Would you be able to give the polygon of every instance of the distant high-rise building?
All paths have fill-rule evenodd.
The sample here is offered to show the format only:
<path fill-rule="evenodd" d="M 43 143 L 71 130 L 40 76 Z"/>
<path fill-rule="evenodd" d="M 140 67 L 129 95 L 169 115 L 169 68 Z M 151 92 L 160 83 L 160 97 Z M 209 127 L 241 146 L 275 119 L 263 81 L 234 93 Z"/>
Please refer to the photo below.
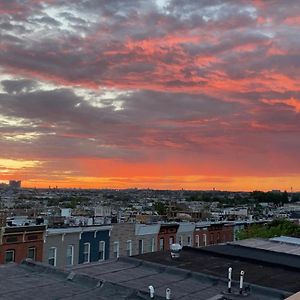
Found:
<path fill-rule="evenodd" d="M 9 187 L 14 189 L 18 189 L 21 188 L 21 181 L 19 180 L 10 180 L 9 183 Z"/>

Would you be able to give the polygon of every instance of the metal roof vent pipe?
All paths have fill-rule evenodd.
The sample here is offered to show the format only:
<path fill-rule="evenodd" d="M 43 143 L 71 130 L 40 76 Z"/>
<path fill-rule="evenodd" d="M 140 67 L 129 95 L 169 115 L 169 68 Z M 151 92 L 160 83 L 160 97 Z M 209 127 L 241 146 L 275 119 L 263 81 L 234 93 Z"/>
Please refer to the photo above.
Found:
<path fill-rule="evenodd" d="M 228 269 L 228 293 L 231 293 L 232 277 L 232 269 L 230 266 Z"/>
<path fill-rule="evenodd" d="M 178 259 L 180 257 L 180 253 L 182 249 L 182 246 L 180 244 L 176 243 L 177 244 L 171 244 L 170 246 L 171 254 L 171 258 L 176 259 Z"/>
<path fill-rule="evenodd" d="M 243 293 L 243 284 L 245 271 L 244 273 L 243 269 L 240 273 L 240 279 L 239 292 L 242 296 Z"/>
<path fill-rule="evenodd" d="M 166 290 L 166 300 L 170 300 L 171 298 L 171 290 L 172 289 L 168 288 Z"/>
<path fill-rule="evenodd" d="M 154 299 L 154 288 L 151 284 L 148 288 L 149 290 L 150 299 Z"/>

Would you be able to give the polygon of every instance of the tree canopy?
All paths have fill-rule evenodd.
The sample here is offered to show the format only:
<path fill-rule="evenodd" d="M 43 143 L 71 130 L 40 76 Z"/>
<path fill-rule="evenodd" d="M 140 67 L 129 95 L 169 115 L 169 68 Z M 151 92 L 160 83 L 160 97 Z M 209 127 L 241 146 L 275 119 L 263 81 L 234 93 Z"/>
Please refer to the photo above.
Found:
<path fill-rule="evenodd" d="M 300 228 L 298 225 L 291 221 L 283 219 L 278 219 L 266 224 L 255 224 L 248 227 L 238 232 L 237 237 L 237 239 L 242 240 L 240 239 L 255 238 L 269 238 L 283 235 L 286 236 L 299 236 L 300 234 Z"/>

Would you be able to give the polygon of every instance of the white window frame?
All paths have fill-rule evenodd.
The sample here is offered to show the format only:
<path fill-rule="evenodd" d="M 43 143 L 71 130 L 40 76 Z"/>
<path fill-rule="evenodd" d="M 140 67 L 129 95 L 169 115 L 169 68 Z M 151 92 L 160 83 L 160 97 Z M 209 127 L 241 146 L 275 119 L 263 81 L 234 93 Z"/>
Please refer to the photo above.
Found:
<path fill-rule="evenodd" d="M 203 240 L 204 246 L 207 246 L 207 235 L 205 232 L 203 235 Z"/>
<path fill-rule="evenodd" d="M 74 264 L 74 245 L 70 245 L 72 244 L 68 245 L 67 246 L 67 252 L 66 254 L 67 258 L 66 262 L 67 266 L 73 266 Z M 68 255 L 68 249 L 71 249 L 71 255 Z M 69 265 L 69 257 L 71 257 L 71 262 Z"/>
<path fill-rule="evenodd" d="M 48 253 L 48 264 L 53 266 L 56 267 L 57 263 L 57 248 L 55 247 L 50 247 Z M 54 250 L 53 255 L 54 256 L 50 256 L 50 250 Z M 49 262 L 50 258 L 52 260 L 53 258 L 53 264 L 50 264 Z"/>
<path fill-rule="evenodd" d="M 37 260 L 36 259 L 36 247 L 32 246 L 34 247 L 28 247 L 27 252 L 27 258 L 29 258 L 29 251 L 32 250 L 34 251 L 34 256 L 33 261 Z"/>
<path fill-rule="evenodd" d="M 151 240 L 151 252 L 155 252 L 155 239 L 154 236 Z"/>
<path fill-rule="evenodd" d="M 106 245 L 105 241 L 99 241 L 99 250 L 98 254 L 99 253 L 98 257 L 99 261 L 101 261 L 105 260 L 105 249 Z M 101 259 L 100 255 L 100 251 L 101 247 L 103 251 L 101 252 L 103 253 L 102 256 L 103 256 Z"/>
<path fill-rule="evenodd" d="M 117 241 L 116 240 L 113 244 L 113 252 L 114 258 L 119 258 L 119 242 Z M 116 248 L 117 251 L 115 251 Z M 116 256 L 115 254 L 116 252 Z"/>
<path fill-rule="evenodd" d="M 165 246 L 164 245 L 164 239 L 162 236 L 159 240 L 159 251 L 164 251 Z"/>
<path fill-rule="evenodd" d="M 200 247 L 200 238 L 198 234 L 195 236 L 195 245 L 197 248 Z"/>
<path fill-rule="evenodd" d="M 6 264 L 11 262 L 15 262 L 15 250 L 13 249 L 8 249 L 10 250 L 6 250 L 5 253 L 5 262 Z M 6 254 L 9 252 L 11 252 L 13 254 L 12 257 L 13 258 L 12 261 L 7 262 L 6 258 Z"/>
<path fill-rule="evenodd" d="M 90 244 L 91 243 L 87 242 L 85 244 L 84 242 L 83 249 L 83 263 L 90 263 Z M 86 253 L 85 249 L 85 246 L 88 246 L 88 250 Z M 89 259 L 85 260 L 85 259 L 87 253 L 87 258 Z"/>
<path fill-rule="evenodd" d="M 169 245 L 171 245 L 175 243 L 175 239 L 172 235 L 170 238 L 169 236 Z"/>
<path fill-rule="evenodd" d="M 183 237 L 181 234 L 179 237 L 179 243 L 182 247 L 183 245 Z"/>
<path fill-rule="evenodd" d="M 127 240 L 126 245 L 126 255 L 128 256 L 132 256 L 132 241 L 131 240 Z"/>

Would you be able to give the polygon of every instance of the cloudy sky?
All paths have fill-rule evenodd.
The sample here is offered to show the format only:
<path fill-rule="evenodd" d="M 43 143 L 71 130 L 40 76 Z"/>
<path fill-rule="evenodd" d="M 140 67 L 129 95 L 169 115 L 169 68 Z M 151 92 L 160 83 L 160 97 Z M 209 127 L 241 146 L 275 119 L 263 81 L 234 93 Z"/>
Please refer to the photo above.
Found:
<path fill-rule="evenodd" d="M 134 187 L 250 190 L 257 189 L 300 189 L 300 0 L 252 0 L 184 0 L 0 0 L 0 180 L 21 179 L 25 186 L 94 187 Z"/>

